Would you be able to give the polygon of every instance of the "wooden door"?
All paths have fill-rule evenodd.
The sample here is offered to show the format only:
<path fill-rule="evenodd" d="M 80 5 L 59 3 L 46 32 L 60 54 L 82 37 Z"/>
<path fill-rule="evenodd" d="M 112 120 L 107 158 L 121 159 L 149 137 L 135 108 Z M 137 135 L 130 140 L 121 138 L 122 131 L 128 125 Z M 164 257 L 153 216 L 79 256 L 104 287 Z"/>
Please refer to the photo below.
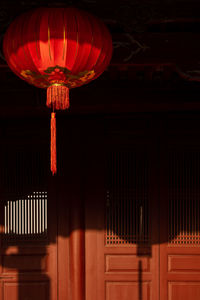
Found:
<path fill-rule="evenodd" d="M 56 195 L 54 191 L 54 182 L 49 183 L 49 172 L 48 141 L 45 137 L 46 127 L 39 126 L 38 120 L 33 121 L 24 120 L 20 123 L 19 120 L 14 123 L 10 122 L 5 124 L 4 133 L 1 142 L 0 194 L 1 225 L 0 230 L 0 300 L 57 300 L 57 231 Z"/>
<path fill-rule="evenodd" d="M 199 140 L 200 128 L 200 122 L 199 115 L 188 115 L 183 116 L 173 116 L 166 118 L 166 123 L 161 150 L 161 167 L 160 172 L 161 184 L 160 203 L 161 201 L 160 224 L 161 231 L 160 234 L 160 299 L 165 300 L 186 300 L 191 299 L 196 300 L 200 299 L 200 201 L 200 144 Z"/>
<path fill-rule="evenodd" d="M 169 300 L 200 300 L 200 207 L 199 203 L 200 191 L 200 119 L 199 115 L 165 115 L 156 119 L 141 117 L 140 122 L 137 118 L 126 119 L 122 121 L 111 119 L 111 127 L 105 129 L 104 137 L 96 134 L 91 138 L 93 145 L 88 153 L 87 169 L 88 173 L 85 195 L 85 224 L 86 228 L 85 239 L 85 269 L 86 299 L 125 300 L 131 299 L 142 300 L 150 299 Z"/>
<path fill-rule="evenodd" d="M 158 233 L 158 193 L 156 189 L 156 161 L 157 153 L 155 139 L 151 130 L 151 119 L 130 118 L 119 120 L 112 119 L 102 136 L 96 132 L 91 138 L 92 142 L 92 151 L 88 151 L 87 169 L 89 174 L 87 179 L 85 195 L 86 202 L 85 209 L 85 267 L 86 299 L 91 300 L 95 299 L 100 300 L 155 300 L 159 299 L 159 256 Z"/>

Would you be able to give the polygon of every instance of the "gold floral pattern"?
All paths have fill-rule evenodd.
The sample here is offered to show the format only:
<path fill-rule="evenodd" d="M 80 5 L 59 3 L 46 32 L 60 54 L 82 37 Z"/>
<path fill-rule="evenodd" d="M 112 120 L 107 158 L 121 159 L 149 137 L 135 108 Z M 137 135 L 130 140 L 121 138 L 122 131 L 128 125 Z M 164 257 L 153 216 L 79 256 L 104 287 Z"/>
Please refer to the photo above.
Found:
<path fill-rule="evenodd" d="M 34 71 L 28 70 L 23 70 L 21 71 L 21 75 L 25 80 L 34 85 L 44 88 L 46 88 L 53 83 L 62 83 L 71 88 L 82 85 L 92 79 L 95 75 L 94 69 L 89 71 L 87 70 L 77 73 L 79 74 L 72 74 L 71 71 L 66 68 L 57 65 L 53 67 L 48 67 L 47 69 L 42 72 L 45 74 L 38 73 Z"/>

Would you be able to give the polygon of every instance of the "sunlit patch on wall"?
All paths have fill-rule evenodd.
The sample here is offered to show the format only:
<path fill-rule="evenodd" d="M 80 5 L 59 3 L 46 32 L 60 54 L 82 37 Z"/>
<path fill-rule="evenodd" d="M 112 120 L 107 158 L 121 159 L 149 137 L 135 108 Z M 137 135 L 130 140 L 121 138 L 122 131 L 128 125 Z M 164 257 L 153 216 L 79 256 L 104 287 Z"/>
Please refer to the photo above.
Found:
<path fill-rule="evenodd" d="M 36 191 L 24 197 L 19 197 L 21 198 L 15 200 L 7 201 L 4 207 L 4 234 L 6 239 L 24 239 L 29 240 L 37 237 L 37 238 L 41 237 L 43 238 L 47 237 L 47 200 L 48 196 L 46 191 Z"/>

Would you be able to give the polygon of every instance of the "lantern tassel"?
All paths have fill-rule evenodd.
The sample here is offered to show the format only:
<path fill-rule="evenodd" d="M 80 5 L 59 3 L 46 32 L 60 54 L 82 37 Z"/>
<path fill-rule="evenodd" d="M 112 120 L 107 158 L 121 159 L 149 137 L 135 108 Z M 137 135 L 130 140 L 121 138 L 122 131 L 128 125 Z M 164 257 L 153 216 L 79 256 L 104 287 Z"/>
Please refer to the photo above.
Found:
<path fill-rule="evenodd" d="M 57 172 L 57 161 L 56 144 L 56 114 L 57 113 L 53 112 L 51 114 L 51 169 L 52 175 L 56 174 Z"/>

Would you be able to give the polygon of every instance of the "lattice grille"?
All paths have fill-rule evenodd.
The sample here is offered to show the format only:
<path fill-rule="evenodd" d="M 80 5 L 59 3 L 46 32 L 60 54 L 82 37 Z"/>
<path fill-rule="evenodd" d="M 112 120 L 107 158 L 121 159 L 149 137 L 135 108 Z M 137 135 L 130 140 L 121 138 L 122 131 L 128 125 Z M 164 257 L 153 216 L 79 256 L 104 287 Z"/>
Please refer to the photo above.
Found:
<path fill-rule="evenodd" d="M 7 153 L 4 154 L 4 164 L 0 171 L 1 187 L 2 185 L 1 201 L 5 202 L 4 209 L 4 233 L 3 238 L 7 241 L 32 241 L 30 240 L 39 241 L 47 238 L 47 181 L 49 168 L 48 157 L 44 150 L 38 151 L 38 149 L 28 147 L 26 144 L 23 148 L 19 149 L 14 147 L 9 148 Z"/>
<path fill-rule="evenodd" d="M 170 177 L 169 188 L 169 243 L 172 245 L 179 245 L 200 246 L 200 177 L 200 152 L 196 151 L 191 152 L 179 153 L 170 153 L 170 162 L 169 179 Z"/>
<path fill-rule="evenodd" d="M 48 155 L 44 151 L 43 149 L 39 150 L 27 146 L 21 149 L 10 147 L 3 155 L 4 158 L 0 169 L 0 173 L 1 187 L 3 194 L 6 198 L 11 197 L 15 198 L 19 196 L 23 196 L 33 192 L 34 191 L 41 191 L 46 190 L 49 167 Z"/>
<path fill-rule="evenodd" d="M 19 235 L 37 235 L 35 234 L 46 235 L 47 233 L 47 192 L 33 192 L 32 194 L 27 196 L 27 198 L 14 201 L 8 201 L 5 207 L 5 220 L 4 233 L 8 235 L 13 238 Z"/>
<path fill-rule="evenodd" d="M 149 222 L 148 187 L 148 163 L 147 158 L 144 153 L 143 155 L 132 151 L 114 151 L 108 157 L 108 176 L 106 221 L 107 225 L 106 230 L 106 245 L 120 245 L 142 243 L 149 243 Z"/>

